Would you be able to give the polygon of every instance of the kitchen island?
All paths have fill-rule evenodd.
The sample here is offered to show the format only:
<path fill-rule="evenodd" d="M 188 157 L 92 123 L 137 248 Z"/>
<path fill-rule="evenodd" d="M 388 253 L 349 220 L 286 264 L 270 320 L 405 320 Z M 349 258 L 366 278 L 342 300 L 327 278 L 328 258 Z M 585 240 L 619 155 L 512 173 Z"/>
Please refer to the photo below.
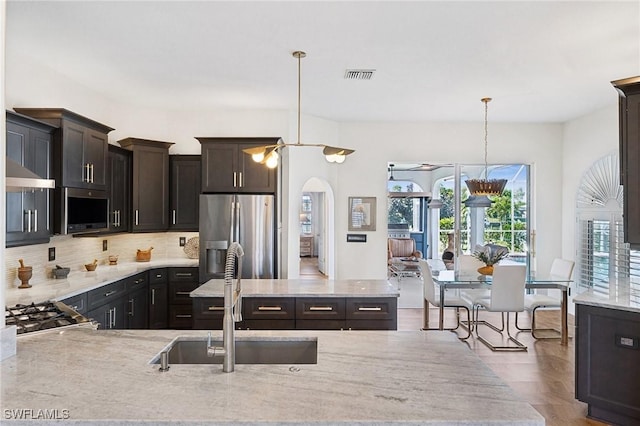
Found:
<path fill-rule="evenodd" d="M 637 365 L 640 358 L 640 288 L 626 279 L 609 282 L 608 295 L 590 290 L 575 297 L 576 311 L 576 331 L 575 335 L 576 359 L 576 398 L 588 404 L 588 417 L 611 423 L 625 425 L 640 425 L 640 370 Z"/>
<path fill-rule="evenodd" d="M 386 280 L 355 279 L 351 280 L 303 279 L 242 279 L 240 283 L 242 290 L 242 322 L 236 324 L 236 328 L 245 329 L 274 329 L 325 330 L 397 330 L 397 300 L 400 292 Z M 193 303 L 194 329 L 218 329 L 222 328 L 224 285 L 224 279 L 213 279 L 205 283 L 190 293 Z"/>
<path fill-rule="evenodd" d="M 154 424 L 226 424 L 231 423 L 350 424 L 354 423 L 456 425 L 475 424 L 544 425 L 544 418 L 495 375 L 479 358 L 449 332 L 344 331 L 235 331 L 238 339 L 249 336 L 317 337 L 318 347 L 317 364 L 279 365 L 237 365 L 234 373 L 223 373 L 220 365 L 171 365 L 169 371 L 163 373 L 150 360 L 178 336 L 207 336 L 205 331 L 167 330 L 93 330 L 74 328 L 59 332 L 18 338 L 18 355 L 0 363 L 2 422 L 28 416 L 26 424 L 37 415 L 53 417 L 80 424 L 128 424 L 134 422 L 148 422 Z M 31 423 L 42 425 L 49 423 L 41 417 Z M 213 338 L 221 338 L 221 331 L 212 331 Z"/>

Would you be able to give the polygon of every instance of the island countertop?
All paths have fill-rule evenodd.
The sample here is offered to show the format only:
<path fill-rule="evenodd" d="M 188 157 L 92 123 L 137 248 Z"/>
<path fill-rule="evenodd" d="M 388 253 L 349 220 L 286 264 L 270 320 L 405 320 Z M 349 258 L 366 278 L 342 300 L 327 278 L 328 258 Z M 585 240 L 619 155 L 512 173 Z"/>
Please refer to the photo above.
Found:
<path fill-rule="evenodd" d="M 356 280 L 297 279 L 241 279 L 242 297 L 368 297 L 399 297 L 399 291 L 386 280 L 368 280 L 364 279 Z M 192 297 L 224 297 L 224 279 L 211 279 L 190 293 Z"/>
<path fill-rule="evenodd" d="M 188 330 L 93 330 L 76 328 L 32 337 L 26 336 L 18 339 L 18 354 L 0 363 L 0 399 L 4 423 L 24 415 L 35 424 L 41 425 L 50 423 L 33 417 L 45 412 L 78 424 L 128 424 L 134 422 L 146 422 L 156 424 L 227 424 L 232 422 L 310 424 L 316 425 L 370 423 L 379 425 L 404 423 L 437 425 L 456 424 L 544 425 L 544 418 L 499 378 L 467 347 L 449 332 L 391 331 L 237 331 L 235 336 L 318 337 L 318 364 L 276 365 L 237 365 L 234 373 L 223 373 L 220 365 L 171 365 L 169 371 L 162 373 L 148 362 L 178 336 L 196 336 L 205 338 L 205 332 Z M 221 338 L 221 331 L 212 331 L 213 338 Z"/>
<path fill-rule="evenodd" d="M 618 280 L 614 280 L 609 283 L 609 291 L 607 295 L 601 293 L 597 293 L 590 289 L 575 296 L 573 300 L 574 304 L 580 304 L 626 311 L 640 313 L 640 288 L 635 284 L 632 286 L 628 279 L 622 279 Z"/>

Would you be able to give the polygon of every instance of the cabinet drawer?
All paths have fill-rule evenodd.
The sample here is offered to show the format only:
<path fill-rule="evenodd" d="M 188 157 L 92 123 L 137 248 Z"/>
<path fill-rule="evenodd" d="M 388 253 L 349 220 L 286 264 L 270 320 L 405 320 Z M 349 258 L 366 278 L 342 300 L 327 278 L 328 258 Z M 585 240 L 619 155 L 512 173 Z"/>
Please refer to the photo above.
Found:
<path fill-rule="evenodd" d="M 397 318 L 397 302 L 396 298 L 346 298 L 346 316 L 347 320 L 387 320 Z"/>
<path fill-rule="evenodd" d="M 90 291 L 87 294 L 88 309 L 90 310 L 107 303 L 120 297 L 126 293 L 125 279 L 119 281 L 115 282 Z"/>
<path fill-rule="evenodd" d="M 87 311 L 87 293 L 83 293 L 72 297 L 60 301 L 65 304 L 80 314 L 85 314 Z"/>
<path fill-rule="evenodd" d="M 169 281 L 189 281 L 198 282 L 199 277 L 198 268 L 187 267 L 183 268 L 169 268 Z"/>
<path fill-rule="evenodd" d="M 259 320 L 253 319 L 247 320 L 245 319 L 242 323 L 242 328 L 249 330 L 291 330 L 295 329 L 295 320 L 284 320 L 280 319 L 270 320 L 265 320 L 261 319 Z"/>
<path fill-rule="evenodd" d="M 345 307 L 346 303 L 344 298 L 339 298 L 296 298 L 296 320 L 341 320 L 345 319 Z"/>
<path fill-rule="evenodd" d="M 243 306 L 243 320 L 262 319 L 271 319 L 275 320 L 284 319 L 295 319 L 295 298 L 251 298 L 247 297 L 242 300 Z"/>
<path fill-rule="evenodd" d="M 189 305 L 171 305 L 169 309 L 169 328 L 174 329 L 193 329 L 193 322 L 192 307 Z"/>
<path fill-rule="evenodd" d="M 224 315 L 224 298 L 193 298 L 193 313 L 195 319 L 222 319 Z"/>
<path fill-rule="evenodd" d="M 190 308 L 192 304 L 192 299 L 189 294 L 200 285 L 196 282 L 169 282 L 169 304 L 180 304 L 189 305 Z"/>
<path fill-rule="evenodd" d="M 125 279 L 126 284 L 125 288 L 127 292 L 134 291 L 144 288 L 148 282 L 147 274 L 148 273 L 144 272 Z"/>
<path fill-rule="evenodd" d="M 300 320 L 296 319 L 296 329 L 301 330 L 341 330 L 346 328 L 345 319 L 337 320 L 319 320 L 315 319 L 311 320 Z"/>
<path fill-rule="evenodd" d="M 167 280 L 168 273 L 166 268 L 161 268 L 159 269 L 155 269 L 151 270 L 148 272 L 149 276 L 148 275 L 149 283 L 152 284 L 156 284 L 166 282 Z"/>

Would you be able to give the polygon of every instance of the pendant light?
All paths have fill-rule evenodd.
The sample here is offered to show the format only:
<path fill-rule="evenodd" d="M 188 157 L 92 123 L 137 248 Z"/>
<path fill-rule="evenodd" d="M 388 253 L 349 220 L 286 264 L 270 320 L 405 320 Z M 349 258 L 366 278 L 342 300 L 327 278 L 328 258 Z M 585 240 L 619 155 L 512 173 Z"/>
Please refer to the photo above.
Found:
<path fill-rule="evenodd" d="M 330 146 L 322 144 L 304 144 L 300 142 L 301 126 L 301 59 L 306 57 L 306 53 L 302 51 L 296 51 L 291 55 L 298 60 L 298 86 L 297 109 L 297 142 L 292 144 L 285 144 L 267 145 L 244 149 L 242 151 L 252 156 L 253 161 L 264 164 L 270 168 L 275 168 L 278 164 L 279 155 L 277 151 L 282 148 L 287 146 L 292 147 L 322 147 L 324 156 L 328 162 L 343 163 L 347 155 L 356 151 L 344 148 Z"/>
<path fill-rule="evenodd" d="M 488 103 L 493 99 L 489 98 L 482 98 L 481 100 L 485 105 L 484 128 L 484 158 L 485 168 L 484 179 L 467 179 L 466 184 L 472 196 L 480 196 L 501 195 L 507 182 L 507 179 L 488 179 L 488 164 L 487 160 L 488 144 Z"/>

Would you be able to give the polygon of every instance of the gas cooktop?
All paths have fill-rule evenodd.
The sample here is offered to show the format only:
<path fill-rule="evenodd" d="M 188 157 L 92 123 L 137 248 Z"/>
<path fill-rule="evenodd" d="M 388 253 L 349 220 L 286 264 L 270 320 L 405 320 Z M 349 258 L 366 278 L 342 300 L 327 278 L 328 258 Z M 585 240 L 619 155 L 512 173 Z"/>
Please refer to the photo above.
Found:
<path fill-rule="evenodd" d="M 57 328 L 70 326 L 87 325 L 93 326 L 93 323 L 63 303 L 47 301 L 42 303 L 33 303 L 29 305 L 19 304 L 5 309 L 5 322 L 7 326 L 15 325 L 17 328 L 17 335 L 29 334 L 35 332 L 52 330 Z"/>

